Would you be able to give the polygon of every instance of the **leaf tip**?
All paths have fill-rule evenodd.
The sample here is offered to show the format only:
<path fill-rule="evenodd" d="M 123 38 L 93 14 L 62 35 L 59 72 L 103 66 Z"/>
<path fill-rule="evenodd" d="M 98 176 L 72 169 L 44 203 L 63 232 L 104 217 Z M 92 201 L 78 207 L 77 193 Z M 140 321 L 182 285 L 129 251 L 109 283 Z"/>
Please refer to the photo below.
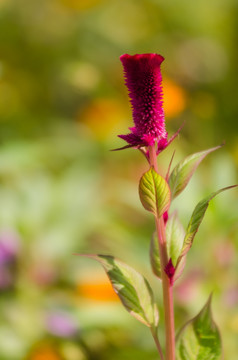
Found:
<path fill-rule="evenodd" d="M 205 304 L 203 309 L 208 309 L 211 313 L 211 308 L 213 296 L 213 292 L 211 292 L 206 303 Z"/>
<path fill-rule="evenodd" d="M 213 292 L 210 293 L 212 294 L 210 294 L 206 304 L 209 306 L 211 306 L 213 296 Z"/>
<path fill-rule="evenodd" d="M 211 308 L 212 293 L 208 299 L 205 305 L 202 309 L 197 316 L 187 322 L 182 328 L 178 334 L 176 338 L 177 342 L 177 358 L 186 360 L 194 358 L 192 355 L 194 354 L 194 347 L 191 347 L 191 343 L 195 345 L 199 353 L 199 359 L 203 359 L 220 360 L 222 353 L 222 343 L 220 333 L 218 328 L 212 317 Z M 197 355 L 196 359 L 198 359 Z"/>

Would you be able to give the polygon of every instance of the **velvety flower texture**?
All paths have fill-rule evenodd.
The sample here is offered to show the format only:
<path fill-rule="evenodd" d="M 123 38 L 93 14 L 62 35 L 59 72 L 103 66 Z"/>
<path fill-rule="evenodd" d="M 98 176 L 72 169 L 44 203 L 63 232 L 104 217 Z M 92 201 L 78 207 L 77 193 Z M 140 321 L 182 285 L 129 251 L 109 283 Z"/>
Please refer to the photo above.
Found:
<path fill-rule="evenodd" d="M 129 145 L 125 147 L 136 147 L 151 146 L 158 142 L 158 152 L 162 151 L 168 144 L 167 137 L 167 133 L 165 127 L 165 123 L 163 105 L 162 77 L 161 75 L 160 66 L 164 59 L 161 55 L 155 54 L 144 54 L 131 56 L 127 54 L 123 54 L 120 58 L 123 65 L 126 82 L 129 91 L 130 101 L 132 106 L 133 114 L 134 127 L 130 128 L 129 127 L 130 133 L 126 135 L 119 135 L 119 137 L 126 141 Z"/>

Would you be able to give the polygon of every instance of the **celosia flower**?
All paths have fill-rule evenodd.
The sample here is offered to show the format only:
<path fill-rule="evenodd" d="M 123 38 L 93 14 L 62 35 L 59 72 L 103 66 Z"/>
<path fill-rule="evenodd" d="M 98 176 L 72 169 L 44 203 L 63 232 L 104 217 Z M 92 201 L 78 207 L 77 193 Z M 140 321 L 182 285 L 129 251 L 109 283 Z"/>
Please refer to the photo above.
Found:
<path fill-rule="evenodd" d="M 119 135 L 119 137 L 125 140 L 131 146 L 136 147 L 151 146 L 157 143 L 159 152 L 167 146 L 167 133 L 165 127 L 165 122 L 163 104 L 162 78 L 161 73 L 160 66 L 164 59 L 161 55 L 155 54 L 144 54 L 131 56 L 127 54 L 123 54 L 120 58 L 124 68 L 126 83 L 128 89 L 133 112 L 133 119 L 135 126 L 130 129 L 131 133 L 124 135 Z"/>
<path fill-rule="evenodd" d="M 127 54 L 123 54 L 120 58 L 123 65 L 126 82 L 129 91 L 130 101 L 132 106 L 134 126 L 128 129 L 132 132 L 126 135 L 119 135 L 119 137 L 126 141 L 129 144 L 120 149 L 135 147 L 139 148 L 143 147 L 152 146 L 157 142 L 157 154 L 163 150 L 172 142 L 179 132 L 181 128 L 168 140 L 168 135 L 165 128 L 165 120 L 163 106 L 163 98 L 162 79 L 160 66 L 164 59 L 161 55 L 155 54 L 143 54 L 131 56 Z"/>

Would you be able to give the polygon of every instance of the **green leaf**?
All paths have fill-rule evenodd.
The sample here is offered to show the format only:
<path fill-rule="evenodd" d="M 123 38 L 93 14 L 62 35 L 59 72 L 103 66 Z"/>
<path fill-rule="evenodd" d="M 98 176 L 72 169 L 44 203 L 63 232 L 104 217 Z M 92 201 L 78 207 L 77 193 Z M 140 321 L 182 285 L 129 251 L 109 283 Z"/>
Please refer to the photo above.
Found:
<path fill-rule="evenodd" d="M 160 280 L 161 278 L 161 266 L 159 253 L 159 249 L 158 238 L 156 232 L 155 232 L 152 237 L 150 245 L 150 261 L 153 272 Z"/>
<path fill-rule="evenodd" d="M 215 196 L 224 191 L 238 186 L 238 185 L 234 185 L 224 188 L 223 188 L 215 192 L 214 192 L 198 203 L 193 212 L 187 228 L 182 249 L 176 267 L 177 267 L 183 256 L 185 256 L 191 247 L 195 236 L 202 221 L 209 204 L 209 203 Z"/>
<path fill-rule="evenodd" d="M 178 261 L 176 266 L 175 268 L 174 279 L 173 277 L 174 282 L 181 276 L 185 267 L 186 263 L 186 255 L 181 258 L 181 260 L 179 257 L 179 261 Z"/>
<path fill-rule="evenodd" d="M 182 248 L 185 234 L 183 227 L 178 218 L 176 213 L 173 213 L 169 218 L 166 225 L 166 242 L 168 258 L 171 258 L 173 266 L 175 267 Z M 153 272 L 157 277 L 161 279 L 161 267 L 159 251 L 158 238 L 156 233 L 154 233 L 151 240 L 150 247 L 150 259 L 151 265 Z M 180 276 L 178 275 L 176 279 Z M 178 271 L 179 273 L 179 268 Z"/>
<path fill-rule="evenodd" d="M 155 171 L 153 167 L 151 167 L 150 170 L 145 173 L 140 180 L 139 187 L 139 193 L 142 204 L 146 210 L 152 212 L 155 216 L 160 217 L 167 211 L 170 205 L 170 190 L 167 181 Z"/>
<path fill-rule="evenodd" d="M 166 241 L 168 256 L 168 258 L 171 258 L 173 265 L 176 266 L 177 261 L 182 249 L 185 233 L 184 229 L 178 218 L 177 214 L 173 213 L 169 218 L 166 225 Z"/>
<path fill-rule="evenodd" d="M 155 304 L 152 290 L 147 280 L 139 273 L 129 266 L 112 256 L 106 255 L 83 255 L 92 258 L 100 262 L 104 268 L 109 278 L 114 289 L 127 311 L 133 316 L 148 327 L 155 328 L 157 327 L 159 318 L 157 306 Z"/>
<path fill-rule="evenodd" d="M 171 198 L 173 199 L 181 193 L 185 188 L 189 182 L 196 169 L 202 160 L 210 153 L 220 148 L 222 145 L 203 151 L 193 154 L 187 157 L 183 160 L 178 163 L 173 170 L 169 178 L 169 184 L 171 191 Z"/>
<path fill-rule="evenodd" d="M 173 213 L 169 218 L 166 225 L 166 243 L 168 256 L 169 260 L 171 258 L 173 266 L 175 267 L 182 248 L 185 234 L 183 227 L 178 218 L 176 213 Z M 157 277 L 161 279 L 161 268 L 159 252 L 158 238 L 156 233 L 154 233 L 151 240 L 150 247 L 150 260 L 152 269 L 154 273 Z"/>
<path fill-rule="evenodd" d="M 211 308 L 211 296 L 208 301 L 204 307 L 201 311 L 195 318 L 191 320 L 183 327 L 178 335 L 177 339 L 176 354 L 176 360 L 220 360 L 222 353 L 222 347 L 220 334 L 216 324 L 214 322 L 212 317 Z"/>

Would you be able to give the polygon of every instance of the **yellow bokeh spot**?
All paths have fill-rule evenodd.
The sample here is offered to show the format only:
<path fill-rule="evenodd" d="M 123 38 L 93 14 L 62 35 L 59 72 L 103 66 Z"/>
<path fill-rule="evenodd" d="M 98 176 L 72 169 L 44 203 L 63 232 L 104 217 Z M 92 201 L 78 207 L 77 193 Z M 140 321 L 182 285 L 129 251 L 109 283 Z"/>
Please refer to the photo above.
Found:
<path fill-rule="evenodd" d="M 112 134 L 114 128 L 118 127 L 118 124 L 123 121 L 125 117 L 125 113 L 124 113 L 122 108 L 122 104 L 117 101 L 113 99 L 103 98 L 99 98 L 90 103 L 89 106 L 84 109 L 83 113 L 79 114 L 78 119 L 79 122 L 83 122 L 90 130 L 93 134 L 98 140 L 103 140 Z"/>
<path fill-rule="evenodd" d="M 64 76 L 67 81 L 73 86 L 81 90 L 86 91 L 90 91 L 94 90 L 97 86 L 99 82 L 100 78 L 100 75 L 96 67 L 95 68 L 92 64 L 80 62 L 72 62 L 67 65 L 64 71 Z"/>
<path fill-rule="evenodd" d="M 11 2 L 8 0 L 0 0 L 0 7 L 1 7 Z"/>
<path fill-rule="evenodd" d="M 163 96 L 164 104 L 164 109 L 166 118 L 168 117 L 172 117 L 176 116 L 182 112 L 185 108 L 186 104 L 186 94 L 183 88 L 178 85 L 173 81 L 169 79 L 164 79 L 163 82 L 163 88 L 164 98 Z"/>
<path fill-rule="evenodd" d="M 230 324 L 230 326 L 232 330 L 233 331 L 237 333 L 238 333 L 238 314 L 235 314 L 232 318 Z"/>
<path fill-rule="evenodd" d="M 64 359 L 69 360 L 86 360 L 86 357 L 82 349 L 76 344 L 72 342 L 63 342 L 61 346 L 62 352 Z"/>
<path fill-rule="evenodd" d="M 77 10 L 77 11 L 84 10 L 90 8 L 99 4 L 105 0 L 59 0 L 64 6 L 70 9 Z"/>

